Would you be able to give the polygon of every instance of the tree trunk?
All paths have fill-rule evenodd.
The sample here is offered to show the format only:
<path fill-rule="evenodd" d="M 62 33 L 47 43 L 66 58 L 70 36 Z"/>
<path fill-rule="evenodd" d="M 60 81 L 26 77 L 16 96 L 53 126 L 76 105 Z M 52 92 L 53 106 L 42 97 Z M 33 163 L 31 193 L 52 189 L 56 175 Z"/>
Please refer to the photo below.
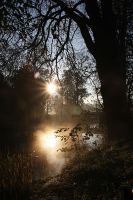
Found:
<path fill-rule="evenodd" d="M 117 53 L 116 46 L 112 44 L 112 48 L 109 44 L 109 50 L 105 48 L 100 48 L 100 51 L 97 52 L 97 68 L 101 84 L 101 92 L 103 99 L 105 115 L 106 115 L 106 119 L 108 131 L 108 138 L 110 141 L 113 140 L 129 139 L 133 138 L 132 131 L 133 131 L 131 115 L 129 109 L 128 101 L 127 98 L 126 77 L 126 73 L 124 61 L 121 55 L 119 50 Z"/>
<path fill-rule="evenodd" d="M 113 4 L 111 0 L 101 0 L 101 6 L 102 16 L 98 5 L 97 0 L 91 0 L 86 2 L 86 10 L 91 20 L 91 25 L 95 42 L 95 52 L 94 56 L 96 60 L 96 66 L 101 84 L 101 93 L 103 98 L 104 108 L 106 119 L 108 131 L 108 140 L 116 140 L 133 138 L 133 131 L 131 115 L 129 109 L 127 97 L 126 78 L 126 67 L 125 60 L 126 62 L 126 57 L 125 50 L 126 52 L 125 41 L 127 28 L 126 17 L 126 4 L 125 6 L 126 1 L 124 2 L 123 11 L 123 16 L 121 20 L 122 27 L 119 27 L 119 33 L 118 35 L 116 26 L 118 22 L 116 20 L 113 9 Z"/>

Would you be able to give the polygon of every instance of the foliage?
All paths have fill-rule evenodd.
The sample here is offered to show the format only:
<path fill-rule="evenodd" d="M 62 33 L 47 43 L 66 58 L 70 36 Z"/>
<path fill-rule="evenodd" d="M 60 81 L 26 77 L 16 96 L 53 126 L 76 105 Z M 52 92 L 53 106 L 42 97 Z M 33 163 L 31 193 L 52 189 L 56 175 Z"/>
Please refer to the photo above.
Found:
<path fill-rule="evenodd" d="M 133 67 L 132 58 L 133 52 L 133 48 L 132 46 L 132 50 L 129 55 L 127 61 L 128 69 L 127 67 L 127 72 L 126 76 L 127 76 L 126 80 L 127 86 L 127 94 L 129 105 L 131 108 L 133 104 Z"/>
<path fill-rule="evenodd" d="M 14 76 L 7 80 L 2 73 L 0 79 L 1 84 L 0 101 L 0 106 L 1 110 L 0 117 L 1 121 L 0 128 L 0 149 L 19 149 L 24 147 L 28 148 L 30 142 L 32 144 L 32 132 L 36 129 L 38 124 L 44 121 L 45 117 L 46 101 L 48 97 L 45 90 L 46 78 L 47 74 L 42 74 L 45 75 L 44 79 L 40 77 L 41 75 L 38 70 L 37 73 L 31 65 L 26 65 L 18 70 L 14 71 Z M 36 77 L 36 73 L 39 75 Z"/>
<path fill-rule="evenodd" d="M 0 158 L 0 199 L 4 200 L 9 199 L 27 199 L 30 191 L 32 180 L 32 160 L 30 155 L 18 154 L 10 154 L 2 155 L 1 153 Z"/>
<path fill-rule="evenodd" d="M 36 78 L 35 75 L 36 73 L 31 65 L 26 65 L 15 73 L 14 77 L 12 79 L 12 86 L 14 90 L 16 103 L 16 113 L 18 114 L 17 118 L 19 118 L 21 125 L 22 123 L 24 127 L 25 125 L 25 123 L 32 126 L 34 121 L 35 124 L 37 120 L 38 121 L 41 122 L 42 118 L 44 115 L 44 114 L 46 103 L 47 96 L 45 92 L 45 81 L 47 81 L 40 78 L 41 77 Z"/>
<path fill-rule="evenodd" d="M 81 72 L 82 71 L 77 69 L 72 68 L 68 70 L 66 70 L 64 71 L 63 78 L 63 93 L 65 98 L 66 104 L 72 104 L 81 105 L 83 102 L 83 98 L 87 96 L 87 92 L 85 86 L 86 80 L 83 76 Z"/>
<path fill-rule="evenodd" d="M 5 144 L 5 142 L 9 144 L 12 143 L 13 140 L 12 135 L 13 129 L 14 119 L 13 115 L 14 111 L 12 91 L 11 87 L 9 85 L 7 80 L 1 72 L 0 79 L 0 118 L 1 122 L 0 125 L 0 150 Z M 8 131 L 11 134 L 7 134 Z"/>
<path fill-rule="evenodd" d="M 120 145 L 112 146 L 101 147 L 92 151 L 87 151 L 89 150 L 84 151 L 79 155 L 74 157 L 63 169 L 61 174 L 43 183 L 43 187 L 38 190 L 38 196 L 41 196 L 41 198 L 48 198 L 55 199 L 53 198 L 64 200 L 68 199 L 75 200 L 95 200 L 93 199 L 102 200 L 110 200 L 115 199 L 120 200 L 123 198 L 128 199 L 132 199 L 132 192 L 133 182 L 132 184 L 133 176 L 133 157 L 132 150 L 126 147 L 120 147 Z M 64 192 L 67 191 L 67 193 Z"/>
<path fill-rule="evenodd" d="M 104 141 L 104 136 L 105 138 L 104 131 L 102 134 L 103 129 L 100 128 L 96 126 L 95 127 L 95 122 L 93 127 L 89 124 L 85 122 L 86 123 L 79 124 L 81 123 L 76 124 L 73 128 L 62 128 L 58 129 L 55 133 L 55 136 L 60 139 L 61 143 L 61 145 L 58 151 L 65 152 L 67 153 L 69 158 L 70 154 L 76 153 L 81 154 L 82 151 L 86 149 L 91 149 L 96 148 L 101 145 Z"/>
<path fill-rule="evenodd" d="M 131 192 L 132 187 L 133 169 L 133 159 L 132 152 L 127 150 L 115 147 L 111 147 L 107 148 L 93 150 L 92 152 L 85 152 L 81 154 L 80 155 L 80 160 L 78 155 L 66 168 L 63 173 L 65 174 L 63 178 L 70 181 L 70 182 L 75 183 L 75 191 L 78 198 L 78 194 L 82 200 L 83 195 L 87 196 L 87 199 L 111 199 L 115 198 L 120 199 L 121 192 L 124 187 L 129 187 Z"/>

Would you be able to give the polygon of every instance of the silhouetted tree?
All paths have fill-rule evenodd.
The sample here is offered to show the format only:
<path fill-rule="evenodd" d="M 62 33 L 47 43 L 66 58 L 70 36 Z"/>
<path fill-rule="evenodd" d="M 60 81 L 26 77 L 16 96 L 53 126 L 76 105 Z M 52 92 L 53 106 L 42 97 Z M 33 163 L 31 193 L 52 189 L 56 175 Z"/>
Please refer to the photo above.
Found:
<path fill-rule="evenodd" d="M 13 123 L 14 119 L 12 113 L 14 112 L 13 107 L 13 92 L 7 80 L 1 72 L 0 74 L 0 149 L 3 150 L 8 150 L 9 146 L 11 147 L 11 144 L 12 146 L 14 140 L 13 135 Z"/>
<path fill-rule="evenodd" d="M 132 65 L 128 67 L 127 76 L 127 81 L 126 79 L 127 85 L 127 89 L 128 87 L 127 94 L 129 105 L 131 108 L 133 104 L 133 72 L 132 68 L 133 66 Z"/>
<path fill-rule="evenodd" d="M 27 65 L 17 71 L 12 80 L 12 86 L 14 90 L 15 94 L 15 100 L 16 106 L 15 104 L 16 120 L 18 121 L 17 125 L 18 124 L 19 131 L 26 130 L 34 129 L 36 124 L 37 123 L 41 122 L 41 121 L 44 116 L 44 108 L 46 103 L 45 86 L 45 81 L 42 79 L 38 77 L 39 78 L 36 78 L 35 73 L 31 65 Z"/>
<path fill-rule="evenodd" d="M 85 86 L 86 81 L 85 78 L 82 77 L 82 75 L 79 70 L 75 69 L 70 69 L 65 71 L 64 70 L 63 79 L 63 94 L 65 98 L 66 104 L 72 104 L 81 105 L 83 102 L 83 98 L 87 96 L 87 92 Z"/>

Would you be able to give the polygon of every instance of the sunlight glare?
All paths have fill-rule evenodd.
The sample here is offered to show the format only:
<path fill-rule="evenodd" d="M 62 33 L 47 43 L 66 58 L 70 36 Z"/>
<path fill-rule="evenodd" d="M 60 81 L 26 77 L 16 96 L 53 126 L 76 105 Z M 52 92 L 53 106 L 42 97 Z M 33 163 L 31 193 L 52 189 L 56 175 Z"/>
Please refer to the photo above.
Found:
<path fill-rule="evenodd" d="M 57 143 L 56 138 L 54 134 L 48 134 L 46 135 L 42 135 L 44 136 L 40 139 L 42 140 L 41 143 L 43 145 L 41 145 L 44 149 L 48 149 L 55 148 Z"/>
<path fill-rule="evenodd" d="M 51 82 L 51 84 L 50 82 L 47 86 L 47 90 L 49 94 L 52 94 L 56 93 L 57 88 L 55 84 Z"/>

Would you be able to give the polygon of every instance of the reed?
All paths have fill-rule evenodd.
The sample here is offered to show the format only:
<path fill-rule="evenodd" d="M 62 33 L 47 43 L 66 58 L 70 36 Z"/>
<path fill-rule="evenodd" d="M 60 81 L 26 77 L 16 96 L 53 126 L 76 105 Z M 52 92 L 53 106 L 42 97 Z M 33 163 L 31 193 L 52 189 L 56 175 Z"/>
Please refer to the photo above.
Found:
<path fill-rule="evenodd" d="M 1 154 L 0 157 L 0 199 L 4 200 L 7 199 L 28 199 L 29 194 L 30 192 L 32 180 L 32 158 L 30 155 L 22 154 L 9 154 L 9 153 L 5 155 Z"/>

